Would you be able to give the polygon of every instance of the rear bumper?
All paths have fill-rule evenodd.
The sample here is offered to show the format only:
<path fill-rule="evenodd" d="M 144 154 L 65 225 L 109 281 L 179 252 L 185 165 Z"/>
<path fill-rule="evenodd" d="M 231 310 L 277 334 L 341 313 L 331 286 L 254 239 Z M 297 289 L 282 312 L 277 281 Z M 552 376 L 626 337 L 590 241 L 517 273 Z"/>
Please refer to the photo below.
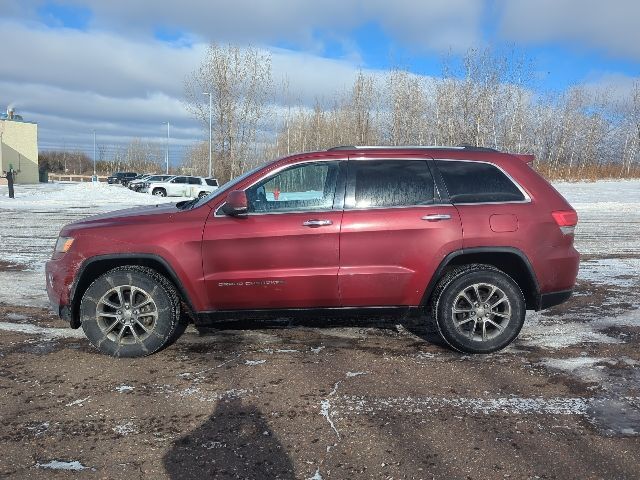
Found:
<path fill-rule="evenodd" d="M 565 302 L 571 297 L 573 293 L 573 289 L 568 289 L 570 290 L 565 290 L 553 292 L 544 293 L 539 296 L 538 304 L 536 310 L 541 310 L 545 309 L 561 304 Z"/>

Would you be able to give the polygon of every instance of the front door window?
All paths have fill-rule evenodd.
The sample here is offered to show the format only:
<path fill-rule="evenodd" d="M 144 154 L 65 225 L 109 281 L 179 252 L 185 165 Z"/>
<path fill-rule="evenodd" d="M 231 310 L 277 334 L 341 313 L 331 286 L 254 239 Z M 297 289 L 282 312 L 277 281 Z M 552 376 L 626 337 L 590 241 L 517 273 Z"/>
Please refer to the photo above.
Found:
<path fill-rule="evenodd" d="M 338 168 L 338 162 L 317 162 L 293 166 L 270 177 L 254 185 L 246 190 L 248 201 L 249 213 L 296 212 L 319 210 L 330 210 L 333 206 Z"/>

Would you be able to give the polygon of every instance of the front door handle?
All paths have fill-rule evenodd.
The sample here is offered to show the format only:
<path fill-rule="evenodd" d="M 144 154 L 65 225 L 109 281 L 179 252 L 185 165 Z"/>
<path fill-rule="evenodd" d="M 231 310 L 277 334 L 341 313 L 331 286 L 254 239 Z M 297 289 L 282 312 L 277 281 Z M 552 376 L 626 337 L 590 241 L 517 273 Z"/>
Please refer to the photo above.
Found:
<path fill-rule="evenodd" d="M 310 220 L 304 221 L 302 225 L 310 227 L 315 228 L 323 226 L 332 225 L 333 222 L 330 220 L 325 220 L 312 219 Z"/>
<path fill-rule="evenodd" d="M 451 215 L 447 214 L 432 214 L 424 216 L 420 219 L 433 222 L 434 221 L 438 221 L 447 220 L 451 219 Z"/>

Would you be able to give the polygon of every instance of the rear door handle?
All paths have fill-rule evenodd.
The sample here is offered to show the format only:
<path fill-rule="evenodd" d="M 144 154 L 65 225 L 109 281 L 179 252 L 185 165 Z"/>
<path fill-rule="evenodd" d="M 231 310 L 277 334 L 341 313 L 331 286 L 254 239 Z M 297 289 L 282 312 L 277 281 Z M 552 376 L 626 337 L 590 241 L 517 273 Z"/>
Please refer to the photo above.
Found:
<path fill-rule="evenodd" d="M 333 222 L 330 220 L 325 220 L 312 219 L 310 220 L 304 221 L 302 225 L 310 227 L 315 228 L 323 226 L 332 225 Z"/>
<path fill-rule="evenodd" d="M 447 214 L 432 214 L 424 216 L 420 219 L 433 222 L 434 221 L 438 221 L 447 220 L 451 219 L 451 215 Z"/>

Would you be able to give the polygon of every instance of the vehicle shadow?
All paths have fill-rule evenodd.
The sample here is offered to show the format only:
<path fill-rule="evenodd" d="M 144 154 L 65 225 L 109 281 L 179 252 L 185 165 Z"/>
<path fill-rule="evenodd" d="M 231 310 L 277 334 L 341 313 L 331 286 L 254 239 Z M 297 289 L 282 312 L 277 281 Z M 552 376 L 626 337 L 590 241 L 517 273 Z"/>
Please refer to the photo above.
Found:
<path fill-rule="evenodd" d="M 389 331 L 397 332 L 398 326 L 402 326 L 411 334 L 428 343 L 444 347 L 448 347 L 440 335 L 434 321 L 427 315 L 423 314 L 417 315 L 416 314 L 400 317 L 365 317 L 361 316 L 355 317 L 343 316 L 317 318 L 312 316 L 306 317 L 271 319 L 239 319 L 218 321 L 214 326 L 202 326 L 196 327 L 200 334 L 214 334 L 222 330 L 246 330 L 285 329 L 298 327 L 317 328 L 320 333 L 322 329 L 341 328 L 373 328 L 378 329 L 382 332 Z"/>
<path fill-rule="evenodd" d="M 250 478 L 295 479 L 293 465 L 284 447 L 270 428 L 259 409 L 249 404 L 243 404 L 241 399 L 234 398 L 218 401 L 216 408 L 208 420 L 193 431 L 175 441 L 163 459 L 164 467 L 170 479 L 197 480 L 228 478 Z"/>

